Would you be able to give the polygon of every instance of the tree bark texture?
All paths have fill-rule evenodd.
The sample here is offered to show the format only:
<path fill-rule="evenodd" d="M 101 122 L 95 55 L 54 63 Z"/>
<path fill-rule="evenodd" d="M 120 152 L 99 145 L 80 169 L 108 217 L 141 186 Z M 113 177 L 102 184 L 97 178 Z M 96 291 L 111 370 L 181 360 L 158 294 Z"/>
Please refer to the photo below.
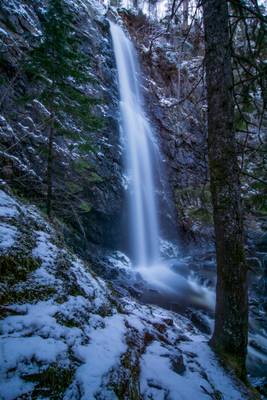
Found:
<path fill-rule="evenodd" d="M 50 218 L 51 215 L 52 205 L 52 189 L 53 181 L 52 177 L 53 171 L 53 151 L 54 131 L 54 117 L 52 116 L 49 132 L 48 141 L 48 148 L 47 169 L 47 199 L 46 204 L 47 214 Z"/>
<path fill-rule="evenodd" d="M 189 0 L 183 0 L 183 17 L 182 24 L 183 30 L 187 30 L 188 28 L 189 9 Z"/>
<path fill-rule="evenodd" d="M 247 350 L 248 318 L 247 291 L 247 270 L 244 251 L 242 211 L 240 193 L 239 170 L 236 147 L 234 124 L 233 78 L 232 74 L 228 8 L 226 0 L 204 0 L 203 5 L 206 53 L 205 57 L 208 109 L 208 144 L 210 177 L 215 231 L 217 263 L 217 277 L 215 323 L 215 329 L 210 343 L 226 363 L 235 369 L 240 378 L 245 379 L 246 373 L 245 363 Z"/>

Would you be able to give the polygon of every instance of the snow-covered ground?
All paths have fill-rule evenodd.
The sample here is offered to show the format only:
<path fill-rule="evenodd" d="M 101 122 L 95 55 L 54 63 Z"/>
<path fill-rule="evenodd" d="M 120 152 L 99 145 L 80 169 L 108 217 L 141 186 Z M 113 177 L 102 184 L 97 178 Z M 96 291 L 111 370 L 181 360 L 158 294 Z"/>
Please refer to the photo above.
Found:
<path fill-rule="evenodd" d="M 187 318 L 155 306 L 143 305 L 130 298 L 119 297 L 111 286 L 91 272 L 90 267 L 66 249 L 57 233 L 34 207 L 24 205 L 3 191 L 0 191 L 0 210 L 1 214 L 0 237 L 0 260 L 3 270 L 1 286 L 0 363 L 0 399 L 7 400 L 20 398 L 57 399 L 140 399 L 171 400 L 216 399 L 235 400 L 248 399 L 245 389 L 227 372 L 220 365 L 207 343 L 208 337 L 200 333 Z M 16 271 L 21 267 L 26 274 L 22 275 Z"/>

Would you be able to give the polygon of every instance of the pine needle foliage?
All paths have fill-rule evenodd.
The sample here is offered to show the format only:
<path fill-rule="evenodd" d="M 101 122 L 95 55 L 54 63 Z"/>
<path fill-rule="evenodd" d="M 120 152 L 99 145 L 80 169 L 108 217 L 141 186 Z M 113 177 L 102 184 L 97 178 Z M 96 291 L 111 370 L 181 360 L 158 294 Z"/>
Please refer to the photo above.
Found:
<path fill-rule="evenodd" d="M 82 36 L 76 29 L 74 15 L 68 8 L 64 0 L 49 0 L 47 9 L 43 17 L 42 29 L 43 33 L 39 44 L 28 54 L 24 64 L 25 71 L 36 88 L 35 98 L 46 107 L 50 114 L 46 121 L 48 133 L 47 150 L 47 200 L 46 204 L 47 214 L 51 215 L 54 177 L 54 151 L 55 139 L 59 136 L 65 138 L 70 150 L 72 149 L 75 141 L 78 146 L 82 144 L 83 149 L 80 161 L 86 171 L 90 167 L 85 159 L 84 149 L 90 152 L 95 151 L 87 131 L 95 131 L 104 126 L 103 121 L 92 112 L 93 107 L 101 101 L 87 94 L 91 86 L 97 83 L 90 75 L 90 59 L 82 47 Z"/>
<path fill-rule="evenodd" d="M 74 16 L 67 8 L 63 0 L 49 0 L 48 8 L 45 14 L 42 26 L 43 30 L 43 35 L 40 44 L 29 53 L 25 62 L 25 67 L 26 71 L 33 81 L 39 81 L 43 89 L 37 97 L 58 120 L 63 122 L 65 117 L 64 113 L 68 113 L 74 120 L 81 129 L 98 129 L 102 127 L 103 123 L 101 119 L 94 116 L 90 110 L 92 106 L 98 104 L 99 100 L 89 96 L 88 94 L 84 93 L 84 87 L 89 83 L 93 83 L 89 70 L 90 60 L 87 54 L 81 50 L 81 38 L 78 34 L 74 26 Z"/>

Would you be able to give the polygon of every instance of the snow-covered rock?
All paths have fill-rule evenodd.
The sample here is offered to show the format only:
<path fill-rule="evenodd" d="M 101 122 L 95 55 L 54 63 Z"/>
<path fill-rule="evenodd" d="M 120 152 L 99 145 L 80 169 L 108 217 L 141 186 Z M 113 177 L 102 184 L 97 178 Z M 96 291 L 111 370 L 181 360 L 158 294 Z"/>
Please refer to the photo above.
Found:
<path fill-rule="evenodd" d="M 222 368 L 207 343 L 207 338 L 186 318 L 155 306 L 144 305 L 129 297 L 120 296 L 108 285 L 91 271 L 89 266 L 66 249 L 57 232 L 34 207 L 24 205 L 5 192 L 0 191 L 0 207 L 9 207 L 3 218 L 8 228 L 0 238 L 0 263 L 5 266 L 2 275 L 4 286 L 1 293 L 0 356 L 0 391 L 2 400 L 12 400 L 20 397 L 29 398 L 96 399 L 159 399 L 182 400 L 224 398 L 228 400 L 248 399 L 249 395 L 245 389 L 231 374 Z M 118 263 L 118 269 L 130 269 L 129 260 L 121 253 L 115 253 L 106 261 Z M 24 274 L 16 275 L 16 268 L 24 267 Z"/>

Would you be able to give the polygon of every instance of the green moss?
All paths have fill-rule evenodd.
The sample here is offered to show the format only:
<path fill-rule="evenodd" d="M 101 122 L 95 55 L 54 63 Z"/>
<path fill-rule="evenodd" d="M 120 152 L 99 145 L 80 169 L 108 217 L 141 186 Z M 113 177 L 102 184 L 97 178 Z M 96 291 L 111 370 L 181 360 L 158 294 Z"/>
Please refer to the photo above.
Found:
<path fill-rule="evenodd" d="M 252 210 L 258 214 L 262 216 L 267 216 L 267 199 L 266 192 L 260 188 L 261 192 L 252 194 L 244 200 L 245 206 L 245 208 L 251 211 Z"/>
<path fill-rule="evenodd" d="M 213 220 L 212 214 L 208 209 L 204 208 L 192 208 L 188 210 L 188 215 L 194 220 L 198 220 L 201 222 L 209 224 L 212 224 Z"/>
<path fill-rule="evenodd" d="M 81 158 L 78 159 L 74 161 L 73 162 L 73 166 L 74 170 L 78 172 L 82 172 L 91 168 L 91 166 L 89 162 L 88 161 Z"/>
<path fill-rule="evenodd" d="M 35 259 L 29 256 L 17 255 L 0 255 L 0 270 L 1 278 L 5 281 L 12 281 L 16 282 L 26 280 L 28 273 L 33 271 L 39 267 L 41 263 L 40 259 Z"/>
<path fill-rule="evenodd" d="M 112 310 L 110 306 L 108 305 L 110 304 L 102 304 L 104 305 L 100 305 L 102 306 L 98 308 L 97 313 L 99 315 L 104 318 L 112 315 Z"/>
<path fill-rule="evenodd" d="M 203 186 L 193 187 L 188 187 L 181 189 L 176 189 L 175 193 L 176 199 L 178 202 L 182 204 L 184 202 L 192 206 L 196 205 L 198 203 L 206 204 L 207 208 L 211 203 L 211 197 L 210 190 L 208 185 L 201 185 Z"/>
<path fill-rule="evenodd" d="M 80 210 L 85 213 L 89 213 L 91 211 L 92 207 L 90 203 L 88 202 L 82 201 L 79 205 Z"/>
<path fill-rule="evenodd" d="M 68 291 L 69 295 L 77 297 L 78 296 L 84 296 L 85 294 L 83 290 L 77 286 L 73 284 L 69 289 Z"/>
<path fill-rule="evenodd" d="M 90 142 L 86 142 L 84 143 L 78 144 L 78 148 L 80 152 L 87 154 L 94 151 L 95 150 L 91 143 Z"/>
<path fill-rule="evenodd" d="M 73 379 L 74 372 L 75 372 L 74 368 L 66 369 L 68 368 L 62 368 L 55 364 L 45 370 L 39 373 L 21 376 L 24 380 L 32 382 L 38 382 L 34 389 L 31 395 L 31 399 L 37 399 L 41 397 L 45 397 L 54 400 L 58 400 L 63 399 L 64 393 L 71 383 Z"/>
<path fill-rule="evenodd" d="M 68 299 L 67 295 L 63 294 L 64 295 L 59 295 L 55 297 L 55 301 L 59 304 L 65 304 L 63 303 L 67 302 Z"/>
<path fill-rule="evenodd" d="M 118 383 L 112 383 L 111 387 L 112 387 L 116 395 L 119 400 L 127 399 L 132 400 L 141 400 L 141 397 L 139 387 L 139 379 L 140 371 L 139 358 L 134 356 L 130 348 L 127 352 L 122 355 L 121 360 L 121 364 L 123 369 L 126 373 Z"/>
<path fill-rule="evenodd" d="M 70 181 L 71 182 L 67 182 L 67 186 L 69 191 L 72 193 L 79 193 L 81 190 L 81 185 Z"/>
<path fill-rule="evenodd" d="M 179 217 L 182 219 L 190 218 L 190 220 L 199 222 L 202 224 L 212 224 L 213 220 L 213 217 L 211 201 L 211 194 L 208 185 L 205 185 L 197 187 L 189 187 L 182 189 L 177 189 L 175 192 L 176 205 Z"/>
<path fill-rule="evenodd" d="M 19 290 L 17 291 L 13 289 L 4 293 L 0 296 L 0 305 L 7 304 L 16 303 L 20 304 L 21 303 L 32 303 L 37 302 L 41 300 L 46 300 L 52 297 L 56 292 L 55 288 L 51 287 L 44 286 L 40 286 L 36 288 L 31 288 L 24 290 Z"/>
<path fill-rule="evenodd" d="M 97 172 L 91 172 L 88 177 L 87 180 L 91 183 L 98 183 L 103 182 L 103 178 L 96 173 Z"/>
<path fill-rule="evenodd" d="M 26 313 L 22 312 L 18 312 L 14 310 L 7 307 L 1 306 L 0 309 L 0 320 L 5 318 L 9 316 L 23 315 Z"/>
<path fill-rule="evenodd" d="M 247 123 L 244 119 L 240 113 L 237 113 L 235 116 L 234 127 L 235 125 L 235 130 L 237 131 L 246 130 L 247 128 Z M 244 109 L 243 111 L 245 111 Z"/>
<path fill-rule="evenodd" d="M 129 388 L 127 388 L 127 397 L 125 396 L 126 392 L 126 390 L 124 386 L 126 385 L 128 386 L 126 382 L 125 385 L 121 384 L 116 385 L 115 384 L 113 389 L 119 400 L 123 400 L 126 398 L 130 400 L 140 400 L 142 399 L 140 395 L 138 386 L 137 384 L 132 386 Z"/>
<path fill-rule="evenodd" d="M 78 322 L 73 319 L 69 318 L 67 318 L 63 315 L 59 313 L 56 313 L 54 317 L 55 317 L 57 322 L 61 325 L 63 325 L 67 327 L 72 328 L 79 327 L 79 326 Z"/>

